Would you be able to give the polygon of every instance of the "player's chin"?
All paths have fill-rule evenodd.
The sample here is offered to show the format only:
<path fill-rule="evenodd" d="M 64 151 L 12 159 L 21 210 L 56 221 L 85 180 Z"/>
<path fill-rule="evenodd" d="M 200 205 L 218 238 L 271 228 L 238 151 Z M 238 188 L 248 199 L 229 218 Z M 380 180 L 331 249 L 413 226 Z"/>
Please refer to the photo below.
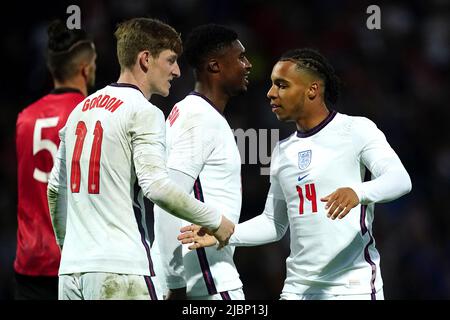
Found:
<path fill-rule="evenodd" d="M 170 92 L 170 88 L 163 88 L 165 89 L 161 89 L 159 93 L 159 95 L 163 96 L 161 97 L 166 97 L 168 96 Z"/>
<path fill-rule="evenodd" d="M 285 115 L 282 114 L 284 113 L 277 111 L 279 112 L 274 112 L 276 116 L 279 121 L 289 121 L 288 117 Z"/>

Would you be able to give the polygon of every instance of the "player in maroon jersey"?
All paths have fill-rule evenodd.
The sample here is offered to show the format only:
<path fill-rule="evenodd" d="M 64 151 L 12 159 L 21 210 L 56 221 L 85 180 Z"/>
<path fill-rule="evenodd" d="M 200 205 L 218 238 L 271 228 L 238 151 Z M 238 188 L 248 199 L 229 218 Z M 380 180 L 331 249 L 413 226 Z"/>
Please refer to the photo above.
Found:
<path fill-rule="evenodd" d="M 94 87 L 96 66 L 96 50 L 93 42 L 83 30 L 76 29 L 70 30 L 60 21 L 55 21 L 48 28 L 48 40 L 47 63 L 54 82 L 54 89 L 48 94 L 24 109 L 18 116 L 16 126 L 16 143 L 18 182 L 18 224 L 16 257 L 14 263 L 16 283 L 15 299 L 57 299 L 58 289 L 58 271 L 60 260 L 60 250 L 56 242 L 49 214 L 46 191 L 48 178 L 52 168 L 60 140 L 58 134 L 59 130 L 64 126 L 69 115 L 75 106 L 84 99 L 90 89 Z"/>

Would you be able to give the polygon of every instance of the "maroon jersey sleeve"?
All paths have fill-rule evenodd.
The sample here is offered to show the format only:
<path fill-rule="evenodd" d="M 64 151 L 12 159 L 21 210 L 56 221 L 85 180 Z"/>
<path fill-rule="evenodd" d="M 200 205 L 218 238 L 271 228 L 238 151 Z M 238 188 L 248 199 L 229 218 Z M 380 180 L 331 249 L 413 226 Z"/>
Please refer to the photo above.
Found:
<path fill-rule="evenodd" d="M 59 142 L 58 132 L 65 124 L 70 112 L 85 98 L 81 93 L 70 90 L 61 90 L 43 97 L 23 110 L 18 116 L 16 126 L 16 143 L 18 186 L 18 225 L 16 258 L 14 262 L 14 268 L 17 273 L 34 276 L 57 276 L 60 258 L 60 251 L 56 243 L 48 208 L 46 191 L 48 178 L 52 168 Z"/>

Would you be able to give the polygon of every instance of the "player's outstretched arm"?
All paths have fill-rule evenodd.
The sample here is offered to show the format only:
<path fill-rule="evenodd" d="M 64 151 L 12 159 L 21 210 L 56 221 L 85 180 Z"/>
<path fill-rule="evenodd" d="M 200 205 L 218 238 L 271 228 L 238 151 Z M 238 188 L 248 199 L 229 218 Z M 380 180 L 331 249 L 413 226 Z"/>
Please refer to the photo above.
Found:
<path fill-rule="evenodd" d="M 167 179 L 157 181 L 156 183 L 149 188 L 149 192 L 144 194 L 157 205 L 166 211 L 178 217 L 190 222 L 204 226 L 207 232 L 215 236 L 219 242 L 221 247 L 227 245 L 230 238 L 234 232 L 235 224 L 223 215 L 222 216 L 215 211 L 211 209 L 201 202 L 191 197 L 187 193 L 183 192 L 180 188 L 167 178 Z M 220 222 L 217 225 L 217 216 Z"/>
<path fill-rule="evenodd" d="M 280 240 L 286 232 L 289 225 L 286 202 L 284 200 L 275 198 L 273 193 L 274 185 L 271 185 L 266 201 L 266 204 L 263 213 L 251 219 L 241 223 L 235 226 L 235 231 L 230 239 L 230 245 L 237 246 L 256 246 Z M 192 250 L 217 244 L 217 241 L 207 230 L 196 225 L 190 225 L 181 229 L 182 234 L 177 237 L 180 242 L 184 244 L 191 244 L 188 248 Z M 223 246 L 219 241 L 219 249 Z"/>
<path fill-rule="evenodd" d="M 133 153 L 133 161 L 137 178 L 140 186 L 145 196 L 167 212 L 185 220 L 206 227 L 217 236 L 219 241 L 225 246 L 234 231 L 234 224 L 227 219 L 215 210 L 213 210 L 198 200 L 194 199 L 173 182 L 169 178 L 166 166 L 165 131 L 164 115 L 161 111 L 154 108 L 139 109 L 139 114 L 134 115 L 131 122 L 129 131 L 131 136 L 131 140 Z"/>

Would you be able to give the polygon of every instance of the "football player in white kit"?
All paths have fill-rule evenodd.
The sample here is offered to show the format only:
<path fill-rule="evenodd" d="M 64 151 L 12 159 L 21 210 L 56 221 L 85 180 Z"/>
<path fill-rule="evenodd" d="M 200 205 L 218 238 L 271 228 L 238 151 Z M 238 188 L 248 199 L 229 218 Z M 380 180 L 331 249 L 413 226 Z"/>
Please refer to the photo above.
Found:
<path fill-rule="evenodd" d="M 78 105 L 70 115 L 65 126 L 60 132 L 61 144 L 48 186 L 49 207 L 58 244 L 63 248 L 59 274 L 59 299 L 157 299 L 152 278 L 154 274 L 150 253 L 148 218 L 145 211 L 144 196 L 178 217 L 201 224 L 216 232 L 225 245 L 235 226 L 217 211 L 192 198 L 169 179 L 165 164 L 165 125 L 163 112 L 148 101 L 152 94 L 168 96 L 171 81 L 181 75 L 177 60 L 182 48 L 180 36 L 173 28 L 157 20 L 144 18 L 136 18 L 120 23 L 115 34 L 117 41 L 117 51 L 121 72 L 117 83 L 111 84 L 89 96 Z"/>
<path fill-rule="evenodd" d="M 298 130 L 288 138 L 278 143 L 273 152 L 271 162 L 271 184 L 262 214 L 236 226 L 235 232 L 230 241 L 230 245 L 241 246 L 254 246 L 279 240 L 290 227 L 290 254 L 286 261 L 287 275 L 281 295 L 282 300 L 331 299 L 384 299 L 383 284 L 380 269 L 380 257 L 375 245 L 372 229 L 375 203 L 391 201 L 411 191 L 411 180 L 399 158 L 388 143 L 383 133 L 368 118 L 344 115 L 327 107 L 337 102 L 339 83 L 332 67 L 319 52 L 309 49 L 297 49 L 286 52 L 274 66 L 271 77 L 272 85 L 267 94 L 272 110 L 280 121 L 295 121 Z M 182 229 L 186 232 L 178 237 L 184 243 L 194 242 L 192 249 L 216 243 L 214 237 L 198 236 L 198 227 L 193 226 Z"/>
<path fill-rule="evenodd" d="M 245 54 L 245 49 L 239 40 L 236 32 L 222 25 L 209 24 L 197 27 L 187 36 L 184 53 L 188 62 L 193 69 L 196 80 L 194 90 L 174 106 L 166 122 L 168 160 L 167 165 L 171 177 L 184 191 L 189 192 L 196 198 L 226 215 L 234 224 L 239 222 L 242 199 L 241 182 L 241 159 L 233 133 L 223 113 L 230 98 L 246 91 L 248 84 L 248 75 L 252 66 Z M 234 247 L 228 246 L 219 251 L 214 248 L 204 248 L 194 251 L 188 250 L 187 246 L 182 247 L 176 239 L 181 227 L 190 223 L 167 214 L 155 205 L 155 243 L 159 246 L 162 264 L 170 299 L 181 299 L 185 297 L 198 300 L 241 300 L 245 298 L 242 288 L 242 283 L 233 260 Z"/>

